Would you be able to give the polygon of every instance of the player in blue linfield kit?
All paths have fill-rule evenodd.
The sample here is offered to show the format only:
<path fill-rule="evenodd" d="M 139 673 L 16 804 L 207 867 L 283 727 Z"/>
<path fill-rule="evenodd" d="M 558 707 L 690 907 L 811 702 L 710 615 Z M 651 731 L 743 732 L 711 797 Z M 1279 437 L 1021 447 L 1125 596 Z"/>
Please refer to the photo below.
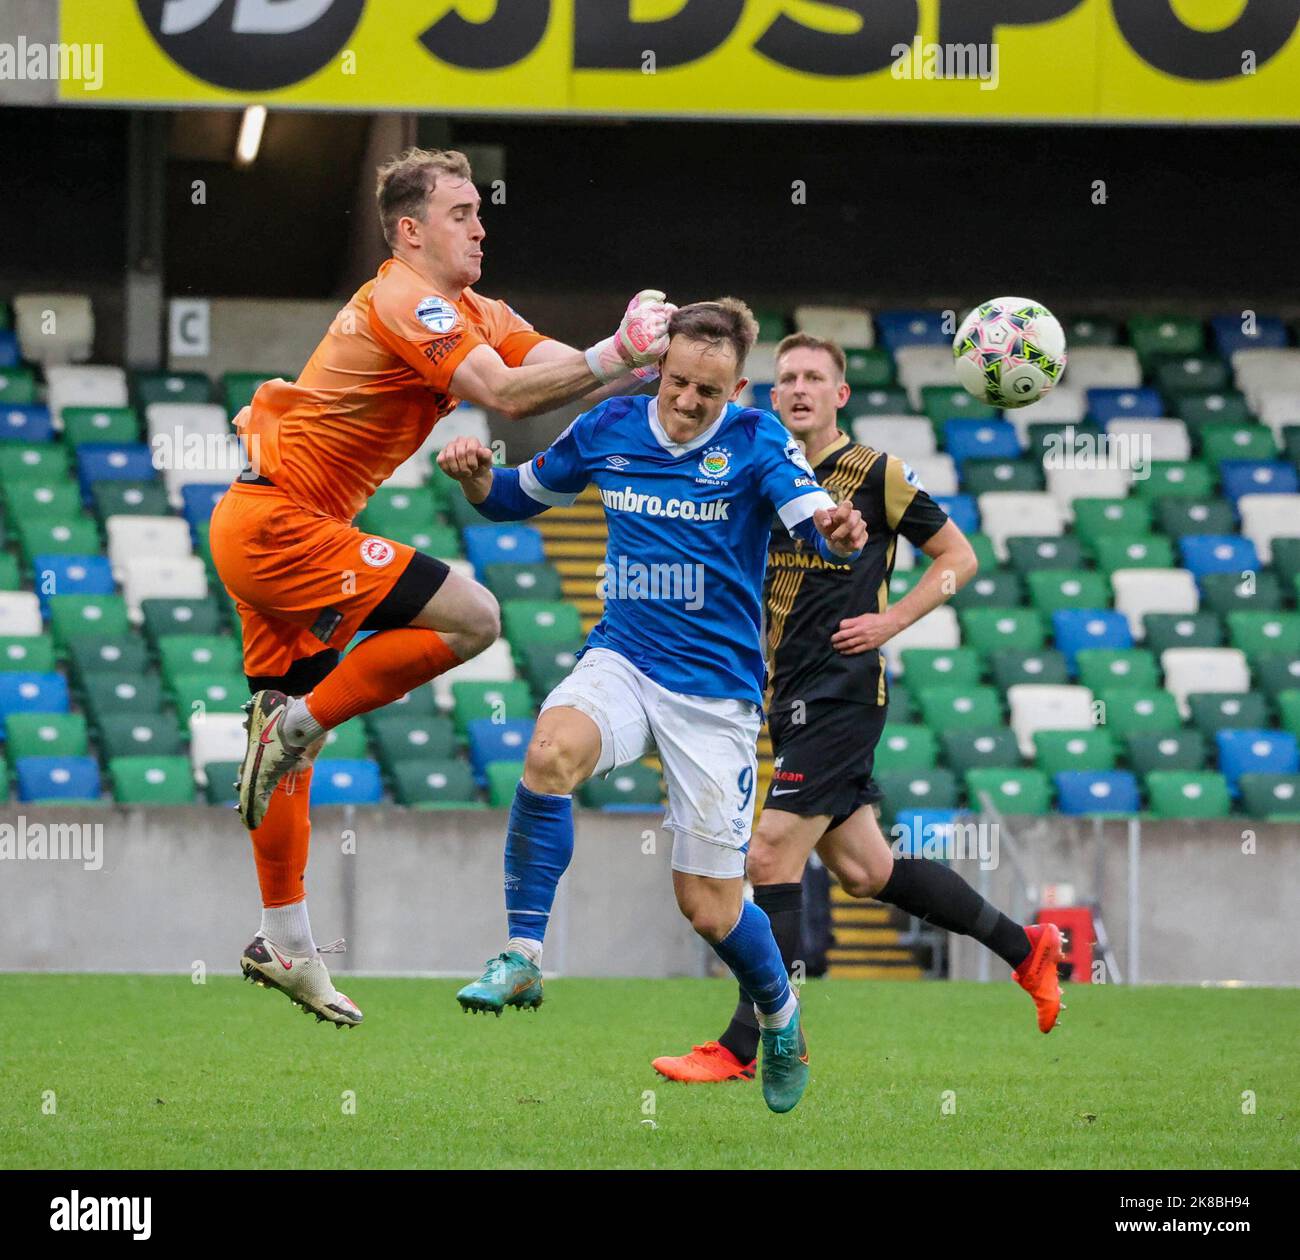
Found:
<path fill-rule="evenodd" d="M 839 505 L 820 487 L 795 440 L 771 413 L 735 402 L 746 384 L 742 367 L 758 333 L 750 309 L 734 298 L 683 307 L 672 315 L 658 395 L 611 398 L 577 418 L 547 450 L 516 469 L 493 468 L 489 450 L 470 437 L 453 440 L 439 456 L 439 464 L 488 520 L 521 520 L 572 501 L 591 483 L 601 492 L 608 526 L 605 615 L 590 635 L 575 670 L 545 699 L 510 816 L 504 866 L 509 940 L 481 977 L 457 995 L 466 1011 L 538 1006 L 542 1002 L 541 946 L 555 893 L 573 850 L 572 791 L 585 780 L 658 750 L 667 788 L 665 827 L 673 833 L 673 884 L 679 908 L 722 958 L 753 1002 L 761 1033 L 763 1090 L 768 1107 L 782 1113 L 795 1107 L 807 1083 L 808 1059 L 798 1006 L 766 914 L 743 896 L 744 866 L 752 822 L 765 665 L 760 631 L 767 541 L 774 509 L 790 533 L 839 563 L 857 557 L 867 538 L 861 516 L 848 501 Z M 652 580 L 623 583 L 630 571 Z"/>

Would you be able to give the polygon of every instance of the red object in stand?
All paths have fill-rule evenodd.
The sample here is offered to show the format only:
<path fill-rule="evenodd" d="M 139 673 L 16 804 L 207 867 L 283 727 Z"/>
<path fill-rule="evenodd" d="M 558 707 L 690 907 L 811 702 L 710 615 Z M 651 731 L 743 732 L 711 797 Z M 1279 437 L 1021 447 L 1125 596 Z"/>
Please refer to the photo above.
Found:
<path fill-rule="evenodd" d="M 1038 911 L 1035 923 L 1055 923 L 1065 937 L 1062 959 L 1071 967 L 1070 980 L 1080 983 L 1092 983 L 1092 971 L 1093 948 L 1096 940 L 1092 913 L 1087 907 L 1053 907 Z"/>

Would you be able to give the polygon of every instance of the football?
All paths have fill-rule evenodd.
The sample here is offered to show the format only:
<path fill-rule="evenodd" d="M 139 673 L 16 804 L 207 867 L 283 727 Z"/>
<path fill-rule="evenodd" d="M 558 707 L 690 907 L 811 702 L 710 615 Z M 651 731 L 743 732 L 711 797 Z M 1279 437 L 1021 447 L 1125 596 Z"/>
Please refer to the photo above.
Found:
<path fill-rule="evenodd" d="M 958 382 L 972 395 L 998 408 L 1015 408 L 1033 403 L 1049 392 L 1060 379 L 1067 362 L 1065 336 L 1062 326 L 1046 307 L 1028 298 L 1000 297 L 978 305 L 963 321 L 955 336 L 953 346 Z"/>

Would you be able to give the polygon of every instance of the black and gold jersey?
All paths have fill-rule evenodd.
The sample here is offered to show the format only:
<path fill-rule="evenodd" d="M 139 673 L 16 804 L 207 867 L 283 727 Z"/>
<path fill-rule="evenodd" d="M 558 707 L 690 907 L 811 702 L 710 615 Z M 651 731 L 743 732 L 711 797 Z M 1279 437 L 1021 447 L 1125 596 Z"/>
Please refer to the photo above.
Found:
<path fill-rule="evenodd" d="M 862 514 L 869 536 L 860 558 L 850 564 L 833 564 L 788 534 L 777 519 L 770 539 L 765 585 L 769 682 L 768 710 L 779 713 L 798 701 L 834 700 L 880 706 L 887 703 L 886 670 L 878 650 L 845 656 L 830 645 L 841 621 L 867 612 L 885 612 L 899 534 L 918 547 L 930 539 L 949 519 L 901 459 L 855 443 L 844 435 L 821 451 L 807 453 L 815 475 L 837 504 L 848 497 Z"/>

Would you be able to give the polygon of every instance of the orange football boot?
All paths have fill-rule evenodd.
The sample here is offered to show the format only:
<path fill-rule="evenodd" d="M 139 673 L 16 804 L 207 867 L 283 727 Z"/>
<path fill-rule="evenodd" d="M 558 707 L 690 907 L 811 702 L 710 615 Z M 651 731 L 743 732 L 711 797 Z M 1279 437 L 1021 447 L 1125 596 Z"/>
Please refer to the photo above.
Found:
<path fill-rule="evenodd" d="M 679 1056 L 662 1056 L 651 1062 L 654 1070 L 668 1079 L 683 1082 L 722 1082 L 734 1080 L 754 1080 L 757 1061 L 752 1060 L 747 1064 L 742 1063 L 731 1051 L 715 1040 L 693 1047 L 690 1053 Z"/>
<path fill-rule="evenodd" d="M 1021 965 L 1013 971 L 1013 979 L 1033 998 L 1037 1011 L 1037 1020 L 1040 1031 L 1045 1034 L 1052 1030 L 1062 1009 L 1061 994 L 1057 965 L 1062 955 L 1062 941 L 1060 929 L 1055 923 L 1028 926 L 1025 930 L 1031 944 L 1031 952 Z"/>

